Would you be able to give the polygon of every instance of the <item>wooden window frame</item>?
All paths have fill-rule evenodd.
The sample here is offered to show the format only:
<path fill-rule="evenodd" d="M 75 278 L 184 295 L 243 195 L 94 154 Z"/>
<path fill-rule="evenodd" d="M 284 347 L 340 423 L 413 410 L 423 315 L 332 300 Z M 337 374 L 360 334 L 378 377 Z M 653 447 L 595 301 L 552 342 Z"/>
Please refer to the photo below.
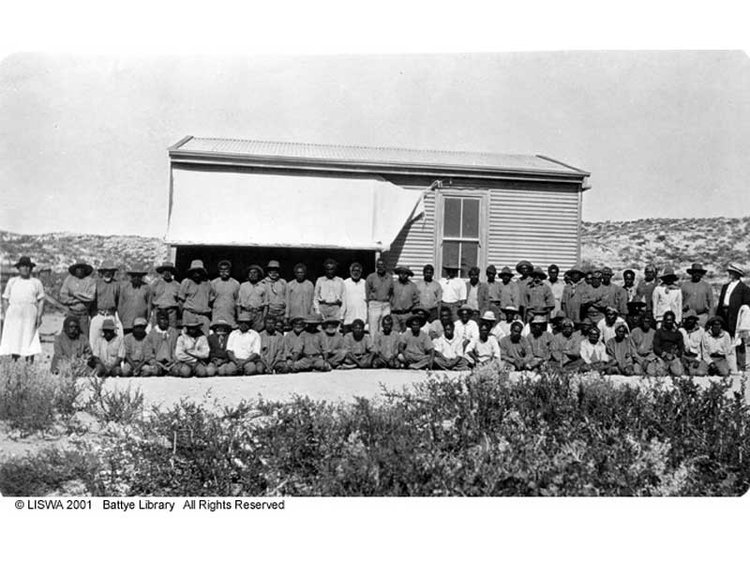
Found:
<path fill-rule="evenodd" d="M 477 256 L 478 260 L 477 265 L 482 273 L 486 269 L 488 252 L 488 227 L 490 198 L 488 190 L 462 189 L 445 189 L 436 191 L 435 206 L 435 239 L 434 237 L 436 274 L 438 278 L 444 275 L 442 270 L 443 258 L 443 241 L 470 241 L 477 240 L 479 245 Z M 444 222 L 444 198 L 469 198 L 479 200 L 479 222 L 478 226 L 479 234 L 478 239 L 455 237 L 443 238 Z"/>

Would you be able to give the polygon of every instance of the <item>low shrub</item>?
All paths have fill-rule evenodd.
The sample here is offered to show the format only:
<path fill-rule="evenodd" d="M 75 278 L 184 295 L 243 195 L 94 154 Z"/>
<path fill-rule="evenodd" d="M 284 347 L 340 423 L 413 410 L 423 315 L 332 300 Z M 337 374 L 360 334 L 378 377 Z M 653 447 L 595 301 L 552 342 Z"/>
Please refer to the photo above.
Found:
<path fill-rule="evenodd" d="M 59 491 L 71 482 L 82 485 L 85 491 L 91 494 L 101 494 L 102 490 L 95 482 L 100 469 L 97 458 L 86 449 L 64 450 L 49 448 L 33 456 L 17 459 L 11 459 L 0 465 L 0 492 L 7 496 L 42 496 Z"/>
<path fill-rule="evenodd" d="M 120 424 L 132 424 L 143 414 L 144 397 L 141 389 L 132 390 L 129 384 L 125 389 L 105 390 L 106 380 L 98 377 L 93 377 L 88 381 L 91 395 L 86 405 L 86 410 L 104 424 L 112 422 Z"/>

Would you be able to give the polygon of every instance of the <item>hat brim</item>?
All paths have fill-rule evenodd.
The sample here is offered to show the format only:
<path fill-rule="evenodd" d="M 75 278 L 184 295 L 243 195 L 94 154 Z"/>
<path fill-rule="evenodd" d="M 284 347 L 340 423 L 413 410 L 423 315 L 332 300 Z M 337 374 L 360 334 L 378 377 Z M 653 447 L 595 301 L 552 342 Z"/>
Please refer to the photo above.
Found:
<path fill-rule="evenodd" d="M 246 277 L 253 270 L 257 270 L 261 278 L 262 277 L 263 277 L 265 273 L 263 268 L 257 265 L 250 265 L 246 270 Z"/>
<path fill-rule="evenodd" d="M 678 279 L 678 275 L 674 274 L 668 274 L 660 276 L 659 277 L 660 280 L 665 281 L 669 279 L 677 280 Z"/>
<path fill-rule="evenodd" d="M 394 269 L 394 273 L 398 274 L 403 272 L 410 276 L 413 276 L 414 274 L 410 269 L 401 267 L 399 268 Z"/>
<path fill-rule="evenodd" d="M 697 273 L 706 274 L 707 272 L 707 270 L 703 269 L 695 269 L 691 268 L 686 270 L 686 273 L 690 274 Z"/>
<path fill-rule="evenodd" d="M 199 321 L 189 321 L 187 322 L 183 322 L 182 325 L 184 328 L 201 327 L 202 323 Z"/>
<path fill-rule="evenodd" d="M 148 272 L 145 270 L 129 270 L 125 272 L 129 275 L 146 275 Z"/>
<path fill-rule="evenodd" d="M 14 267 L 18 269 L 22 266 L 27 266 L 31 268 L 33 268 L 37 265 L 33 262 L 22 262 L 20 261 L 15 264 L 14 263 Z"/>
<path fill-rule="evenodd" d="M 728 272 L 733 272 L 737 274 L 742 277 L 744 277 L 745 273 L 745 272 L 736 268 L 731 267 L 729 267 L 725 270 Z"/>
<path fill-rule="evenodd" d="M 193 267 L 195 268 L 190 268 L 186 271 L 186 275 L 190 275 L 192 272 L 199 271 L 203 273 L 204 275 L 208 275 L 207 270 L 203 267 Z"/>
<path fill-rule="evenodd" d="M 90 265 L 85 263 L 75 263 L 68 268 L 69 274 L 74 275 L 75 270 L 79 267 L 83 267 L 85 272 L 86 272 L 85 275 L 90 275 L 93 271 L 93 266 Z"/>
<path fill-rule="evenodd" d="M 172 272 L 172 273 L 176 273 L 176 268 L 173 266 L 160 266 L 155 269 L 156 272 L 161 274 L 162 273 L 168 270 Z"/>

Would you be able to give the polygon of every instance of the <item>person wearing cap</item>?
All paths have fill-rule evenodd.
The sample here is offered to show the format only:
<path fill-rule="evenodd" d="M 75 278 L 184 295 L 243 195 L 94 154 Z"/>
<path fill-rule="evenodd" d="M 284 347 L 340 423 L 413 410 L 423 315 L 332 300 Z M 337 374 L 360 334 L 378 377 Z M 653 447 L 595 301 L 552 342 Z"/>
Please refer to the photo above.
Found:
<path fill-rule="evenodd" d="M 175 348 L 175 359 L 176 363 L 173 368 L 173 372 L 182 377 L 189 377 L 192 375 L 203 377 L 207 376 L 207 364 L 210 353 L 210 349 L 206 335 L 203 332 L 203 326 L 201 320 L 194 318 L 192 319 L 183 320 L 184 331 L 178 337 Z"/>
<path fill-rule="evenodd" d="M 67 315 L 64 320 L 61 332 L 55 337 L 52 357 L 50 369 L 52 373 L 59 373 L 60 362 L 67 361 L 82 360 L 86 362 L 88 366 L 93 368 L 97 365 L 87 337 L 82 336 L 80 321 L 80 317 L 73 315 Z"/>
<path fill-rule="evenodd" d="M 729 333 L 723 329 L 723 319 L 718 316 L 714 316 L 709 319 L 707 325 L 709 330 L 705 331 L 702 343 L 702 358 L 707 367 L 707 373 L 710 375 L 728 376 L 732 371 L 732 365 L 736 365 L 735 348 L 732 344 Z"/>
<path fill-rule="evenodd" d="M 745 274 L 743 269 L 737 265 L 731 263 L 727 268 L 729 281 L 722 286 L 718 302 L 716 314 L 723 320 L 723 326 L 734 342 L 742 335 L 738 334 L 737 328 L 740 309 L 745 305 L 750 306 L 750 287 L 740 280 Z M 737 365 L 730 365 L 731 371 L 744 370 L 748 369 L 750 362 L 750 337 L 743 336 L 744 346 L 737 346 L 736 353 L 731 357 L 731 361 L 736 361 Z"/>
<path fill-rule="evenodd" d="M 231 277 L 232 264 L 229 260 L 223 259 L 218 262 L 218 276 L 210 282 L 214 295 L 211 314 L 212 319 L 221 319 L 233 326 L 235 322 L 236 316 L 237 303 L 239 296 L 240 283 L 235 279 Z"/>
<path fill-rule="evenodd" d="M 452 323 L 446 323 L 441 335 L 432 339 L 435 352 L 434 359 L 434 365 L 435 369 L 450 371 L 463 371 L 469 369 L 469 363 L 467 359 L 464 355 L 465 345 L 463 339 L 456 336 L 454 331 L 454 327 Z"/>
<path fill-rule="evenodd" d="M 548 330 L 548 325 L 546 317 L 540 314 L 535 314 L 530 321 L 530 333 L 526 338 L 529 344 L 531 351 L 531 357 L 528 362 L 528 368 L 534 370 L 540 370 L 544 369 L 551 358 L 551 351 L 552 335 Z"/>
<path fill-rule="evenodd" d="M 583 336 L 574 330 L 574 323 L 571 319 L 565 318 L 560 323 L 562 329 L 558 333 L 553 335 L 550 345 L 550 365 L 561 369 L 566 372 L 575 371 L 581 369 L 583 362 L 580 355 L 580 346 Z"/>
<path fill-rule="evenodd" d="M 248 313 L 250 328 L 257 332 L 261 331 L 264 327 L 264 321 L 268 305 L 268 289 L 266 284 L 261 281 L 264 275 L 264 271 L 259 265 L 253 264 L 248 267 L 246 272 L 247 280 L 240 285 L 237 304 L 237 319 L 241 313 Z"/>
<path fill-rule="evenodd" d="M 640 366 L 635 363 L 633 356 L 633 349 L 628 337 L 628 330 L 626 324 L 618 324 L 613 337 L 606 340 L 605 345 L 605 349 L 611 363 L 605 370 L 605 373 L 609 375 L 641 375 Z"/>
<path fill-rule="evenodd" d="M 117 326 L 113 318 L 107 318 L 102 322 L 100 330 L 101 332 L 100 338 L 96 339 L 96 346 L 92 347 L 92 353 L 96 366 L 95 368 L 97 376 L 102 377 L 110 376 L 115 377 L 122 375 L 122 370 L 121 365 L 125 358 L 124 340 L 122 335 L 117 333 Z"/>
<path fill-rule="evenodd" d="M 657 358 L 654 352 L 653 344 L 655 332 L 650 315 L 642 314 L 639 318 L 639 325 L 633 328 L 629 339 L 631 345 L 634 362 L 640 367 L 640 373 L 646 374 L 652 376 L 656 375 L 658 366 Z"/>
<path fill-rule="evenodd" d="M 550 312 L 554 309 L 555 303 L 551 288 L 543 282 L 547 277 L 541 267 L 535 267 L 531 274 L 531 280 L 525 284 L 525 288 L 522 293 L 522 312 L 523 318 L 529 319 L 534 315 L 543 315 L 547 319 Z"/>
<path fill-rule="evenodd" d="M 573 267 L 565 273 L 565 277 L 570 280 L 570 284 L 567 284 L 563 290 L 561 301 L 561 307 L 567 318 L 571 319 L 575 323 L 581 322 L 581 296 L 584 286 L 582 279 L 584 275 L 583 271 L 577 267 Z"/>
<path fill-rule="evenodd" d="M 665 375 L 680 376 L 684 375 L 684 368 L 682 362 L 682 358 L 684 351 L 684 343 L 682 335 L 677 328 L 675 324 L 676 315 L 673 310 L 668 310 L 663 314 L 661 326 L 657 328 L 654 334 L 653 346 L 654 352 L 657 357 L 657 374 L 662 376 Z"/>
<path fill-rule="evenodd" d="M 458 317 L 454 323 L 454 329 L 455 335 L 463 340 L 466 346 L 471 341 L 479 337 L 479 328 L 477 323 L 471 318 L 474 312 L 472 308 L 467 305 L 462 305 L 458 311 Z"/>
<path fill-rule="evenodd" d="M 646 304 L 646 309 L 645 314 L 652 316 L 653 292 L 660 282 L 656 278 L 658 271 L 656 267 L 652 264 L 648 264 L 644 269 L 644 278 L 639 281 L 636 287 L 636 298 Z"/>
<path fill-rule="evenodd" d="M 554 307 L 550 314 L 554 317 L 562 308 L 562 298 L 564 290 L 566 286 L 565 282 L 559 278 L 559 267 L 555 264 L 550 264 L 547 270 L 547 278 L 544 283 L 551 289 L 554 301 Z"/>
<path fill-rule="evenodd" d="M 340 324 L 340 320 L 334 317 L 330 317 L 322 321 L 322 332 L 318 333 L 323 351 L 323 359 L 326 363 L 328 368 L 323 371 L 341 368 L 347 356 L 348 351 L 345 342 L 344 337 L 339 330 Z"/>
<path fill-rule="evenodd" d="M 28 256 L 22 256 L 13 266 L 18 269 L 19 275 L 9 279 L 2 296 L 3 306 L 6 315 L 2 328 L 2 336 L 0 340 L 0 355 L 11 355 L 15 361 L 22 356 L 29 362 L 33 362 L 34 356 L 42 352 L 39 331 L 42 321 L 45 299 L 45 293 L 41 281 L 31 275 L 33 269 L 35 265 Z"/>
<path fill-rule="evenodd" d="M 93 307 L 94 314 L 90 321 L 89 334 L 88 333 L 90 343 L 93 351 L 97 349 L 97 341 L 102 338 L 102 325 L 105 319 L 112 319 L 119 327 L 120 336 L 122 333 L 122 327 L 117 314 L 120 292 L 120 284 L 116 281 L 115 276 L 117 268 L 112 261 L 104 260 L 98 269 L 98 277 L 95 281 L 95 297 Z"/>
<path fill-rule="evenodd" d="M 603 374 L 612 364 L 612 359 L 608 356 L 605 345 L 601 340 L 601 334 L 599 330 L 596 326 L 592 326 L 589 330 L 586 338 L 581 341 L 580 350 L 581 357 L 583 361 L 582 371 L 597 371 Z"/>
<path fill-rule="evenodd" d="M 519 273 L 520 277 L 516 282 L 518 284 L 521 301 L 519 308 L 522 308 L 525 290 L 527 285 L 533 280 L 532 272 L 533 274 L 534 268 L 532 263 L 526 260 L 522 260 L 516 264 L 516 271 Z"/>
<path fill-rule="evenodd" d="M 351 330 L 344 337 L 344 345 L 347 352 L 341 367 L 345 369 L 369 369 L 373 367 L 373 359 L 374 355 L 372 339 L 369 335 L 365 334 L 365 324 L 363 320 L 358 318 L 351 323 Z"/>
<path fill-rule="evenodd" d="M 661 284 L 654 289 L 652 296 L 652 313 L 658 328 L 666 311 L 672 311 L 675 315 L 675 321 L 677 324 L 681 323 L 683 310 L 682 291 L 677 283 L 678 277 L 673 268 L 666 267 L 663 274 L 660 276 Z"/>
<path fill-rule="evenodd" d="M 197 321 L 201 323 L 201 328 L 204 335 L 208 335 L 210 328 L 210 317 L 213 303 L 216 297 L 214 290 L 208 279 L 208 274 L 201 259 L 191 260 L 190 268 L 186 271 L 186 277 L 182 280 L 178 294 L 178 299 L 181 305 L 183 323 Z"/>
<path fill-rule="evenodd" d="M 83 261 L 78 261 L 68 268 L 69 275 L 64 280 L 59 293 L 59 302 L 67 307 L 67 314 L 78 317 L 81 330 L 88 340 L 89 335 L 90 315 L 92 311 L 96 294 L 96 282 L 91 276 L 93 270 L 92 266 Z"/>
<path fill-rule="evenodd" d="M 627 269 L 623 271 L 623 283 L 622 287 L 627 297 L 627 303 L 631 303 L 637 301 L 637 293 L 635 283 L 636 273 L 631 269 Z"/>
<path fill-rule="evenodd" d="M 479 318 L 483 312 L 487 310 L 489 306 L 489 298 L 487 285 L 479 280 L 480 270 L 478 267 L 474 266 L 469 269 L 469 279 L 466 283 L 466 304 L 473 309 L 473 318 Z"/>
<path fill-rule="evenodd" d="M 305 317 L 298 316 L 290 318 L 291 330 L 285 333 L 283 337 L 283 342 L 282 359 L 286 365 L 286 373 L 295 373 L 295 363 L 300 357 L 303 344 L 303 339 L 305 332 Z"/>
<path fill-rule="evenodd" d="M 413 272 L 408 267 L 402 266 L 398 266 L 393 270 L 397 275 L 397 279 L 394 283 L 391 301 L 391 315 L 394 320 L 394 326 L 397 331 L 402 333 L 407 330 L 406 322 L 408 318 L 412 316 L 412 309 L 417 306 L 420 298 L 417 287 L 409 278 L 413 276 Z"/>
<path fill-rule="evenodd" d="M 389 368 L 390 369 L 399 369 L 401 364 L 398 358 L 399 354 L 400 334 L 393 331 L 394 322 L 391 315 L 386 315 L 381 322 L 381 330 L 374 335 L 373 340 L 373 367 L 377 369 Z"/>
<path fill-rule="evenodd" d="M 180 284 L 173 278 L 176 272 L 176 268 L 172 262 L 166 261 L 156 267 L 156 271 L 160 276 L 151 282 L 152 325 L 156 327 L 158 314 L 163 311 L 168 317 L 170 327 L 177 328 L 179 315 L 179 301 L 178 296 L 180 289 Z"/>
<path fill-rule="evenodd" d="M 227 376 L 234 375 L 236 367 L 233 363 L 227 351 L 228 341 L 229 335 L 232 330 L 232 324 L 228 320 L 221 318 L 217 318 L 212 321 L 210 328 L 212 332 L 207 338 L 209 346 L 209 362 L 206 367 L 207 371 L 207 376 L 213 376 L 218 374 L 220 376 Z"/>
<path fill-rule="evenodd" d="M 510 334 L 502 338 L 499 342 L 502 360 L 514 370 L 521 371 L 529 369 L 529 363 L 532 357 L 532 351 L 528 340 L 521 334 L 524 324 L 520 321 L 514 321 L 511 325 Z"/>
<path fill-rule="evenodd" d="M 442 289 L 438 281 L 434 280 L 434 267 L 430 264 L 426 264 L 423 268 L 423 278 L 414 282 L 419 295 L 418 306 L 424 309 L 428 312 L 428 321 L 431 322 L 437 319 L 439 314 L 439 306 L 442 299 Z"/>
<path fill-rule="evenodd" d="M 350 265 L 350 277 L 344 280 L 344 291 L 343 302 L 341 311 L 342 325 L 342 329 L 345 334 L 351 330 L 352 323 L 357 319 L 366 319 L 368 311 L 366 296 L 366 282 L 362 277 L 363 269 L 361 263 L 355 262 Z"/>
<path fill-rule="evenodd" d="M 501 352 L 496 338 L 490 334 L 492 321 L 480 321 L 478 338 L 469 342 L 464 351 L 464 355 L 472 365 L 476 367 L 485 366 L 492 366 L 499 370 L 503 368 L 504 366 L 501 360 Z"/>
<path fill-rule="evenodd" d="M 682 358 L 686 373 L 691 376 L 703 376 L 708 374 L 708 366 L 703 360 L 703 354 L 702 345 L 705 331 L 699 324 L 699 315 L 693 310 L 688 310 L 683 315 L 683 321 L 679 331 L 682 335 L 684 343 L 684 352 Z"/>
<path fill-rule="evenodd" d="M 459 307 L 463 306 L 467 298 L 466 289 L 466 284 L 457 276 L 460 270 L 458 267 L 448 266 L 444 266 L 444 270 L 447 275 L 439 281 L 442 293 L 442 298 L 440 306 L 450 309 L 452 316 L 456 317 Z"/>
<path fill-rule="evenodd" d="M 399 346 L 399 358 L 406 368 L 418 370 L 421 369 L 428 369 L 433 365 L 434 359 L 434 345 L 428 335 L 421 330 L 422 320 L 418 315 L 413 315 L 408 318 L 406 323 L 409 329 L 401 335 L 401 340 Z"/>
<path fill-rule="evenodd" d="M 325 275 L 318 278 L 315 284 L 314 297 L 314 312 L 324 318 L 334 317 L 340 319 L 345 288 L 343 279 L 336 275 L 338 265 L 335 260 L 329 258 L 324 261 L 324 271 Z"/>
<path fill-rule="evenodd" d="M 173 369 L 176 363 L 175 354 L 176 344 L 181 332 L 175 327 L 170 326 L 171 321 L 170 312 L 166 309 L 158 309 L 155 313 L 156 324 L 152 328 L 146 337 L 146 353 L 149 363 L 153 369 L 155 375 L 168 375 L 166 374 L 178 375 Z"/>
<path fill-rule="evenodd" d="M 259 362 L 255 365 L 259 374 L 287 373 L 288 369 L 287 363 L 284 354 L 284 335 L 276 329 L 276 320 L 270 317 L 265 319 L 265 325 L 264 329 L 260 334 L 260 357 Z"/>
<path fill-rule="evenodd" d="M 286 280 L 280 278 L 280 263 L 276 260 L 270 260 L 266 267 L 266 276 L 263 282 L 266 286 L 267 290 L 267 308 L 266 315 L 275 318 L 279 318 L 283 319 L 285 315 L 288 296 L 288 288 Z"/>
<path fill-rule="evenodd" d="M 506 266 L 499 272 L 500 283 L 497 289 L 500 298 L 496 299 L 491 295 L 490 302 L 498 307 L 502 313 L 503 308 L 511 306 L 519 308 L 521 304 L 520 286 L 512 280 L 514 275 L 512 270 Z"/>
<path fill-rule="evenodd" d="M 627 306 L 628 298 L 627 293 L 623 288 L 612 283 L 613 271 L 610 267 L 606 266 L 601 269 L 602 275 L 602 282 L 601 287 L 604 289 L 605 297 L 604 301 L 605 307 L 612 307 L 616 309 L 618 313 L 624 317 L 627 313 Z"/>
<path fill-rule="evenodd" d="M 246 312 L 241 312 L 237 318 L 237 328 L 230 333 L 228 339 L 226 349 L 228 357 L 231 363 L 230 369 L 235 373 L 247 375 L 255 375 L 258 371 L 258 364 L 261 360 L 261 339 L 259 333 L 251 328 L 252 316 Z"/>
<path fill-rule="evenodd" d="M 606 344 L 607 341 L 615 337 L 616 330 L 618 326 L 623 325 L 627 326 L 627 324 L 623 318 L 619 316 L 618 311 L 615 307 L 609 306 L 605 309 L 604 316 L 597 324 L 597 328 L 599 329 L 601 336 L 601 341 Z"/>
<path fill-rule="evenodd" d="M 122 365 L 122 373 L 123 377 L 135 377 L 156 375 L 157 370 L 153 366 L 149 364 L 148 348 L 146 340 L 146 329 L 148 325 L 148 321 L 143 317 L 138 317 L 133 319 L 129 333 L 125 335 L 123 342 L 124 352 L 124 359 Z"/>
<path fill-rule="evenodd" d="M 307 268 L 304 263 L 299 263 L 294 266 L 294 279 L 287 283 L 287 301 L 285 311 L 285 322 L 289 324 L 294 317 L 306 317 L 312 314 L 313 310 L 314 290 L 314 286 L 312 282 L 306 279 L 307 272 Z"/>
<path fill-rule="evenodd" d="M 715 307 L 715 301 L 713 289 L 709 283 L 702 279 L 707 272 L 700 263 L 693 263 L 690 269 L 686 269 L 687 273 L 691 276 L 690 280 L 685 281 L 681 284 L 683 311 L 693 310 L 698 316 L 698 322 L 701 326 L 705 326 L 707 319 L 714 313 Z"/>
<path fill-rule="evenodd" d="M 120 296 L 118 306 L 118 315 L 123 327 L 123 333 L 127 336 L 133 329 L 133 323 L 136 318 L 150 318 L 152 302 L 151 287 L 144 281 L 144 277 L 147 272 L 145 267 L 141 266 L 135 266 L 127 271 L 130 280 L 121 282 L 120 289 Z"/>
<path fill-rule="evenodd" d="M 319 371 L 324 372 L 331 370 L 331 366 L 326 360 L 323 338 L 323 334 L 319 327 L 321 324 L 317 317 L 313 316 L 304 320 L 305 331 L 301 333 L 300 346 L 294 351 L 296 352 L 293 364 L 293 372 L 300 372 Z M 329 317 L 329 327 L 332 322 L 335 334 L 338 324 L 336 317 Z"/>
<path fill-rule="evenodd" d="M 387 273 L 385 261 L 380 257 L 376 262 L 375 272 L 368 275 L 366 279 L 366 295 L 368 310 L 368 327 L 371 335 L 377 334 L 381 329 L 382 318 L 391 314 L 390 303 L 393 292 L 394 281 L 392 275 Z"/>

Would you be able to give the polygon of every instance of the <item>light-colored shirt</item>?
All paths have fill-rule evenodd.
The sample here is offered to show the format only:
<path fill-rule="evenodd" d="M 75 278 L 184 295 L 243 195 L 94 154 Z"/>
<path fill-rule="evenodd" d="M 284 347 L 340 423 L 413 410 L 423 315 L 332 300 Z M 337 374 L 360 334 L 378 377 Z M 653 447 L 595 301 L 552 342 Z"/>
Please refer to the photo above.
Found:
<path fill-rule="evenodd" d="M 119 295 L 118 314 L 123 328 L 128 329 L 132 328 L 134 320 L 139 317 L 147 318 L 148 314 L 149 303 L 151 299 L 151 287 L 145 283 L 136 288 L 130 281 L 122 282 Z"/>
<path fill-rule="evenodd" d="M 319 311 L 319 306 L 322 304 L 334 305 L 338 301 L 342 303 L 345 289 L 343 279 L 337 276 L 329 279 L 323 275 L 317 279 L 314 290 L 314 301 L 316 311 Z"/>
<path fill-rule="evenodd" d="M 580 350 L 581 357 L 587 365 L 598 362 L 606 362 L 610 360 L 607 354 L 605 344 L 599 341 L 594 345 L 589 342 L 588 338 L 581 341 Z"/>
<path fill-rule="evenodd" d="M 60 291 L 60 302 L 64 305 L 68 306 L 70 309 L 80 311 L 88 309 L 95 298 L 96 290 L 96 280 L 89 275 L 81 279 L 69 274 L 63 282 Z"/>
<path fill-rule="evenodd" d="M 717 360 L 711 356 L 711 354 L 721 354 L 728 360 L 734 353 L 734 349 L 731 344 L 731 339 L 727 331 L 722 330 L 718 337 L 714 337 L 711 331 L 705 331 L 702 342 L 702 349 L 703 351 L 702 358 L 706 363 L 710 364 Z"/>
<path fill-rule="evenodd" d="M 696 325 L 695 329 L 689 332 L 684 328 L 680 328 L 679 330 L 683 337 L 685 350 L 692 354 L 696 354 L 700 360 L 703 355 L 702 344 L 703 337 L 705 333 L 704 329 Z"/>
<path fill-rule="evenodd" d="M 722 305 L 728 307 L 730 303 L 730 298 L 732 293 L 739 283 L 739 280 L 733 280 L 727 284 L 727 287 Z"/>
<path fill-rule="evenodd" d="M 213 288 L 208 281 L 204 281 L 197 283 L 191 279 L 187 278 L 182 280 L 178 294 L 178 299 L 183 302 L 183 308 L 193 313 L 207 314 L 211 312 L 210 304 L 214 301 L 215 295 Z"/>
<path fill-rule="evenodd" d="M 443 334 L 440 336 L 433 339 L 433 344 L 435 351 L 439 353 L 447 359 L 453 359 L 457 357 L 462 357 L 464 354 L 464 340 L 454 334 L 454 338 L 450 340 Z"/>
<path fill-rule="evenodd" d="M 266 285 L 267 291 L 267 302 L 270 306 L 278 309 L 282 308 L 286 309 L 288 286 L 286 281 L 280 278 L 275 281 L 272 280 L 268 277 L 267 277 L 261 282 Z"/>
<path fill-rule="evenodd" d="M 175 349 L 175 357 L 176 361 L 190 364 L 197 363 L 197 359 L 187 354 L 189 352 L 196 355 L 202 359 L 207 359 L 210 353 L 210 349 L 206 335 L 200 335 L 196 338 L 191 337 L 187 333 L 183 333 L 178 337 Z"/>
<path fill-rule="evenodd" d="M 392 294 L 394 281 L 392 275 L 386 272 L 383 277 L 379 276 L 377 272 L 373 272 L 366 277 L 366 297 L 368 301 L 372 301 L 389 302 Z"/>
<path fill-rule="evenodd" d="M 713 290 L 708 282 L 701 280 L 695 284 L 691 279 L 682 283 L 681 287 L 683 299 L 683 308 L 692 309 L 698 314 L 710 314 L 714 308 L 714 294 Z"/>
<path fill-rule="evenodd" d="M 442 291 L 442 301 L 451 304 L 460 301 L 465 301 L 467 297 L 466 290 L 466 283 L 458 277 L 450 279 L 446 278 L 442 278 L 439 283 Z"/>
<path fill-rule="evenodd" d="M 124 340 L 121 335 L 115 335 L 109 342 L 104 337 L 96 339 L 94 344 L 93 355 L 99 358 L 106 367 L 109 368 L 113 367 L 120 359 L 125 357 Z"/>
<path fill-rule="evenodd" d="M 561 310 L 562 296 L 566 285 L 564 281 L 558 278 L 554 283 L 549 282 L 549 280 L 544 280 L 544 283 L 550 287 L 554 300 L 555 305 L 552 313 L 553 315 Z"/>
<path fill-rule="evenodd" d="M 652 299 L 652 308 L 654 319 L 660 322 L 667 311 L 672 311 L 675 315 L 677 324 L 681 323 L 683 306 L 682 301 L 682 292 L 680 288 L 675 286 L 668 286 L 663 284 L 656 287 L 653 292 Z"/>
<path fill-rule="evenodd" d="M 248 310 L 261 309 L 267 304 L 267 286 L 260 281 L 254 284 L 249 281 L 245 281 L 240 286 L 238 297 L 238 303 L 242 309 Z"/>
<path fill-rule="evenodd" d="M 223 280 L 219 277 L 210 282 L 215 296 L 212 308 L 212 320 L 225 320 L 234 325 L 236 306 L 239 295 L 240 283 L 233 278 Z"/>
<path fill-rule="evenodd" d="M 477 324 L 474 320 L 470 320 L 466 323 L 464 323 L 459 319 L 454 322 L 454 335 L 466 341 L 471 341 L 479 338 L 479 328 Z"/>
<path fill-rule="evenodd" d="M 470 307 L 475 310 L 480 310 L 478 300 L 479 282 L 475 285 L 468 284 L 467 289 L 466 305 Z"/>
<path fill-rule="evenodd" d="M 399 280 L 394 283 L 393 292 L 391 300 L 391 305 L 392 311 L 408 311 L 418 304 L 419 300 L 419 294 L 416 285 L 409 280 L 405 283 L 401 283 Z"/>
<path fill-rule="evenodd" d="M 226 350 L 234 353 L 235 357 L 240 360 L 245 360 L 254 354 L 260 354 L 261 348 L 261 339 L 259 334 L 255 331 L 251 329 L 244 333 L 238 329 L 230 332 Z"/>
<path fill-rule="evenodd" d="M 615 321 L 611 326 L 607 324 L 606 318 L 601 319 L 597 324 L 597 326 L 600 332 L 600 340 L 605 343 L 616 336 L 616 330 L 619 325 L 624 325 L 627 327 L 626 321 L 620 317 L 617 317 Z"/>
<path fill-rule="evenodd" d="M 430 283 L 426 282 L 422 279 L 421 279 L 414 282 L 417 288 L 419 295 L 419 306 L 428 310 L 438 307 L 440 302 L 442 299 L 442 289 L 439 282 L 433 279 Z"/>
<path fill-rule="evenodd" d="M 400 335 L 394 332 L 387 335 L 381 332 L 375 334 L 373 341 L 373 351 L 382 355 L 387 359 L 390 359 L 396 356 L 398 352 L 398 347 L 400 340 Z"/>
<path fill-rule="evenodd" d="M 294 279 L 287 284 L 287 303 L 285 316 L 290 319 L 297 317 L 301 317 L 306 318 L 312 313 L 313 309 L 314 287 L 312 282 L 304 279 L 301 283 Z"/>
<path fill-rule="evenodd" d="M 152 304 L 158 308 L 166 308 L 178 306 L 178 296 L 180 288 L 180 284 L 173 279 L 169 282 L 167 282 L 162 278 L 157 278 L 151 283 L 152 293 Z"/>
<path fill-rule="evenodd" d="M 490 335 L 487 340 L 488 341 L 483 342 L 478 338 L 470 342 L 466 348 L 465 354 L 467 357 L 471 351 L 475 352 L 477 356 L 477 362 L 481 364 L 488 361 L 501 358 L 501 353 L 498 342 L 495 337 Z"/>
<path fill-rule="evenodd" d="M 354 320 L 358 319 L 367 322 L 367 305 L 365 291 L 366 285 L 366 281 L 361 278 L 356 282 L 351 278 L 347 278 L 344 282 L 344 297 L 341 312 L 341 316 L 345 325 L 351 324 Z"/>

